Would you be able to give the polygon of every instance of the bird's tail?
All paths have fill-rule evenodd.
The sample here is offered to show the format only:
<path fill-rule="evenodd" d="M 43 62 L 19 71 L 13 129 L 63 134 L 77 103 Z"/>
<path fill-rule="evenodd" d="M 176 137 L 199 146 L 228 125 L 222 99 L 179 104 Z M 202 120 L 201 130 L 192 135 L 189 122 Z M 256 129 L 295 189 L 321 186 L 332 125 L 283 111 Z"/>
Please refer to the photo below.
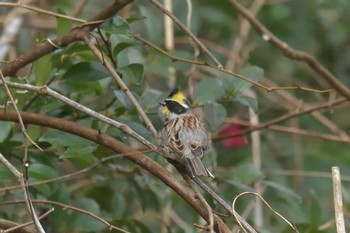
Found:
<path fill-rule="evenodd" d="M 189 164 L 190 170 L 192 174 L 193 177 L 197 177 L 202 175 L 207 177 L 210 178 L 215 178 L 213 174 L 206 168 L 200 159 L 201 158 L 195 157 L 194 158 L 188 159 L 187 160 Z"/>

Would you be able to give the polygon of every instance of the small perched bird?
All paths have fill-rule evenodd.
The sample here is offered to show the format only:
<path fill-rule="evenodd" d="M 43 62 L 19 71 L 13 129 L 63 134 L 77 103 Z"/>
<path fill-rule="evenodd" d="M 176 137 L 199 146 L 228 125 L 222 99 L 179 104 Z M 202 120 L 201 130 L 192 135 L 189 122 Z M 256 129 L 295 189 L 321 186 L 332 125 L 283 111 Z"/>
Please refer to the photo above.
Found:
<path fill-rule="evenodd" d="M 211 139 L 209 134 L 202 123 L 198 120 L 192 112 L 189 102 L 177 86 L 164 101 L 159 102 L 163 107 L 163 113 L 165 117 L 165 121 L 164 126 L 159 135 L 159 144 L 168 154 L 169 158 L 177 161 L 186 166 L 190 171 L 192 177 L 203 176 L 214 178 L 213 174 L 205 167 L 201 160 L 202 160 L 209 150 L 211 145 Z"/>

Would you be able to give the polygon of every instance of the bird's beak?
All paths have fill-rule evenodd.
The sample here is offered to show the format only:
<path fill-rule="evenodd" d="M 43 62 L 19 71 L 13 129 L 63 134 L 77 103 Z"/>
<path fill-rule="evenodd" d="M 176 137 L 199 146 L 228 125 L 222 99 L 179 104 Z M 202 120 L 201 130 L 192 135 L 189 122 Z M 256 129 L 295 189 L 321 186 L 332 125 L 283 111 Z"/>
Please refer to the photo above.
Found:
<path fill-rule="evenodd" d="M 163 106 L 165 106 L 165 102 L 163 101 L 159 101 L 158 103 Z"/>

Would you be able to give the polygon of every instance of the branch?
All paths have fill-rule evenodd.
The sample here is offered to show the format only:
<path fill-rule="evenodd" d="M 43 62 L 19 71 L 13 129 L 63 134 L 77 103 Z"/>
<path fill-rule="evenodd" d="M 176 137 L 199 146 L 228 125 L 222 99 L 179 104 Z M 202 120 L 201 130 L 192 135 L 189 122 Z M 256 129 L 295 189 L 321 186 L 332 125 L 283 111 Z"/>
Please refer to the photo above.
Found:
<path fill-rule="evenodd" d="M 82 209 L 69 205 L 54 201 L 46 200 L 32 200 L 33 203 L 40 203 L 54 205 L 62 207 L 65 210 L 71 210 L 79 212 L 92 217 L 96 219 L 106 225 L 109 229 L 110 230 L 116 230 L 123 233 L 131 233 L 111 224 L 102 218 L 89 211 Z M 1 205 L 16 204 L 22 203 L 25 201 L 23 200 L 18 200 L 14 201 L 7 201 L 2 203 Z"/>
<path fill-rule="evenodd" d="M 42 95 L 47 95 L 52 97 L 70 106 L 79 111 L 86 113 L 86 114 L 99 120 L 118 129 L 134 138 L 138 141 L 151 149 L 156 150 L 157 148 L 156 146 L 149 142 L 144 138 L 131 129 L 128 125 L 121 123 L 109 118 L 90 109 L 58 93 L 46 86 L 39 87 L 28 84 L 22 84 L 11 82 L 6 82 L 7 85 L 14 88 L 27 90 L 35 92 Z M 0 85 L 4 85 L 3 82 L 0 82 Z"/>
<path fill-rule="evenodd" d="M 25 227 L 26 227 L 33 224 L 33 221 L 22 224 L 15 224 L 14 226 L 7 228 L 5 229 L 7 230 L 0 231 L 3 233 L 14 232 L 18 233 L 18 231 L 23 231 L 27 232 Z M 47 211 L 38 218 L 40 220 L 44 218 L 54 211 L 54 208 L 51 208 L 51 209 Z M 29 231 L 30 232 L 34 232 L 34 229 L 33 231 Z M 30 229 L 29 227 L 28 231 L 29 229 Z"/>
<path fill-rule="evenodd" d="M 106 60 L 98 49 L 91 41 L 86 35 L 82 39 L 98 59 L 105 67 L 111 75 L 116 81 L 122 90 L 129 99 L 136 109 L 145 123 L 147 127 L 155 138 L 157 137 L 157 132 L 153 125 L 138 102 L 127 86 L 123 81 L 114 68 L 111 64 L 111 63 Z"/>
<path fill-rule="evenodd" d="M 237 73 L 235 73 L 225 69 L 221 69 L 217 67 L 211 65 L 205 62 L 192 60 L 176 57 L 169 53 L 163 50 L 145 39 L 139 35 L 134 35 L 134 38 L 141 41 L 159 52 L 170 58 L 173 62 L 180 61 L 191 64 L 193 64 L 201 66 L 209 67 L 211 68 L 240 79 L 266 90 L 268 92 L 270 92 L 280 90 L 302 90 L 311 92 L 322 93 L 327 93 L 333 91 L 331 90 L 319 90 L 300 86 L 282 87 L 270 87 L 258 82 L 252 80 L 244 76 Z"/>
<path fill-rule="evenodd" d="M 302 111 L 300 111 L 288 114 L 282 116 L 261 124 L 257 126 L 254 126 L 250 128 L 237 132 L 231 134 L 227 134 L 222 136 L 214 137 L 213 140 L 219 140 L 223 139 L 237 136 L 242 135 L 258 130 L 265 128 L 267 128 L 271 125 L 273 125 L 289 119 L 313 112 L 316 111 L 323 109 L 328 108 L 331 106 L 335 106 L 348 101 L 346 98 L 341 98 L 339 99 L 334 101 L 330 103 L 321 104 L 321 105 L 314 107 L 309 108 Z"/>
<path fill-rule="evenodd" d="M 236 0 L 229 0 L 239 13 L 241 15 L 247 20 L 248 20 L 251 25 L 263 38 L 265 40 L 269 42 L 278 48 L 288 57 L 294 60 L 298 60 L 306 62 L 315 72 L 319 74 L 328 81 L 328 83 L 348 99 L 350 99 L 350 90 L 342 83 L 326 68 L 321 64 L 318 61 L 315 57 L 305 52 L 296 50 L 292 48 L 285 42 L 280 39 L 271 32 L 260 22 L 255 18 L 251 14 L 245 7 Z"/>
<path fill-rule="evenodd" d="M 117 153 L 122 154 L 122 156 L 140 166 L 156 177 L 176 192 L 180 196 L 208 222 L 209 222 L 209 217 L 208 212 L 203 203 L 194 196 L 192 191 L 181 183 L 169 172 L 153 160 L 142 153 L 127 145 L 105 134 L 101 134 L 97 131 L 92 129 L 80 126 L 75 123 L 62 119 L 42 115 L 33 113 L 21 112 L 21 116 L 25 124 L 33 124 L 56 129 L 79 136 L 94 142 Z M 226 225 L 225 225 L 221 219 L 214 215 L 214 227 L 217 232 L 230 232 Z M 7 111 L 6 113 L 0 110 L 0 120 L 13 121 L 18 121 L 16 114 L 12 111 Z"/>
<path fill-rule="evenodd" d="M 334 166 L 333 168 L 332 166 L 332 174 L 333 190 L 334 204 L 335 218 L 337 233 L 346 233 L 345 228 L 344 219 L 343 208 L 342 193 L 341 180 L 340 175 L 340 171 L 339 167 Z"/>
<path fill-rule="evenodd" d="M 206 47 L 188 28 L 178 19 L 170 12 L 163 7 L 160 3 L 155 0 L 150 0 L 150 2 L 163 12 L 165 14 L 168 16 L 192 39 L 201 49 L 203 51 L 216 63 L 218 69 L 223 69 L 223 67 L 222 65 L 216 58 Z"/>
<path fill-rule="evenodd" d="M 17 71 L 32 62 L 45 55 L 50 53 L 59 48 L 64 47 L 68 45 L 73 42 L 81 40 L 82 37 L 87 35 L 91 31 L 103 23 L 103 22 L 112 17 L 121 9 L 133 1 L 134 0 L 116 0 L 109 6 L 87 22 L 79 27 L 75 28 L 65 35 L 57 38 L 53 40 L 49 40 L 36 46 L 36 47 L 25 54 L 22 55 L 15 60 L 11 62 L 5 64 L 1 70 L 4 76 L 15 76 Z"/>
<path fill-rule="evenodd" d="M 9 2 L 4 3 L 0 3 L 0 7 L 6 7 L 21 8 L 32 11 L 42 14 L 49 15 L 58 18 L 66 19 L 72 21 L 82 23 L 86 23 L 87 21 L 85 20 L 61 14 L 55 12 L 49 11 L 39 8 L 23 4 L 21 1 L 19 1 L 15 3 L 7 3 Z"/>

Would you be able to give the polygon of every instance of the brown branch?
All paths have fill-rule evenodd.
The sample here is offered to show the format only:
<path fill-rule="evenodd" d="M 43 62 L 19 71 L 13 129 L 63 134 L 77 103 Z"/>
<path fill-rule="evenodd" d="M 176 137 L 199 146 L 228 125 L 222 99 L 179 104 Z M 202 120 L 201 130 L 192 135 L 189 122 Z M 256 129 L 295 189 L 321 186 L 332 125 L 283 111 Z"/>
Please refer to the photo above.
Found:
<path fill-rule="evenodd" d="M 10 221 L 4 219 L 0 219 L 0 232 L 3 232 L 3 230 L 15 227 L 19 225 L 18 223 Z M 32 226 L 25 226 L 20 229 L 15 230 L 17 231 L 12 231 L 12 233 L 36 233 L 36 231 L 34 227 Z"/>
<path fill-rule="evenodd" d="M 271 32 L 260 22 L 253 16 L 251 14 L 243 5 L 236 0 L 229 0 L 239 13 L 241 15 L 247 20 L 248 20 L 252 27 L 266 40 L 278 48 L 288 57 L 294 60 L 298 60 L 306 62 L 313 70 L 327 80 L 330 85 L 336 89 L 340 93 L 348 99 L 350 99 L 350 90 L 341 82 L 326 68 L 313 56 L 305 52 L 296 50 L 292 48 L 285 42 L 280 39 Z"/>
<path fill-rule="evenodd" d="M 171 18 L 189 37 L 198 45 L 200 49 L 206 53 L 214 63 L 216 63 L 218 69 L 223 69 L 223 67 L 222 65 L 217 59 L 206 47 L 181 21 L 169 11 L 168 10 L 164 8 L 165 7 L 158 2 L 159 1 L 154 0 L 150 0 L 150 2 L 163 12 L 165 14 Z"/>
<path fill-rule="evenodd" d="M 88 36 L 84 36 L 82 39 L 92 52 L 102 64 L 108 71 L 116 82 L 117 82 L 121 89 L 123 91 L 130 101 L 134 106 L 145 123 L 147 127 L 155 138 L 157 137 L 157 132 L 152 123 L 149 119 L 144 111 L 132 93 L 128 87 L 124 82 L 115 69 L 109 61 L 105 60 L 101 53 L 98 49 L 92 42 L 89 38 Z"/>
<path fill-rule="evenodd" d="M 200 61 L 191 60 L 177 57 L 163 50 L 150 42 L 139 35 L 134 35 L 134 38 L 141 41 L 147 45 L 168 57 L 174 62 L 179 61 L 187 63 L 202 66 L 209 67 L 211 68 L 240 79 L 252 84 L 265 90 L 269 92 L 280 90 L 302 90 L 311 92 L 322 93 L 327 93 L 333 91 L 331 90 L 319 90 L 300 86 L 278 87 L 270 87 L 261 83 L 257 82 L 237 73 L 235 73 L 225 69 L 221 69 L 217 67 L 211 65 L 206 62 Z"/>
<path fill-rule="evenodd" d="M 81 26 L 74 29 L 65 35 L 57 38 L 53 40 L 47 41 L 38 45 L 27 53 L 22 55 L 15 60 L 4 65 L 1 70 L 4 76 L 14 76 L 18 70 L 41 57 L 52 52 L 58 48 L 65 47 L 71 43 L 77 41 L 81 40 L 82 37 L 87 35 L 91 31 L 103 23 L 103 22 L 112 17 L 121 9 L 134 0 L 116 0 L 109 6 L 87 22 Z"/>
<path fill-rule="evenodd" d="M 109 230 L 113 229 L 123 233 L 131 233 L 111 224 L 102 218 L 89 211 L 82 209 L 69 205 L 54 201 L 46 200 L 34 200 L 31 202 L 36 203 L 40 203 L 54 205 L 58 206 L 63 207 L 64 210 L 71 210 L 79 212 L 92 217 L 96 219 L 101 222 L 107 226 L 108 226 Z M 1 205 L 17 204 L 22 203 L 25 201 L 23 200 L 17 200 L 13 201 L 6 201 L 1 203 Z"/>
<path fill-rule="evenodd" d="M 2 233 L 6 233 L 10 232 L 15 233 L 17 232 L 18 233 L 18 231 L 22 231 L 23 228 L 24 230 L 24 228 L 33 224 L 32 220 L 31 222 L 29 222 L 21 224 L 16 224 L 15 226 L 8 228 L 5 230 L 1 231 Z M 51 209 L 45 212 L 45 213 L 38 217 L 39 220 L 41 220 L 46 217 L 55 210 L 53 209 L 55 208 L 51 208 Z M 34 233 L 34 230 L 33 231 Z"/>
<path fill-rule="evenodd" d="M 330 134 L 301 129 L 299 128 L 285 126 L 279 125 L 271 125 L 266 128 L 268 130 L 283 132 L 295 134 L 304 136 L 309 137 L 322 139 L 326 140 L 339 142 L 350 143 L 350 137 L 341 136 Z M 260 124 L 256 125 L 253 125 L 249 122 L 237 119 L 226 119 L 225 122 L 244 126 L 253 127 L 251 126 L 257 127 L 261 126 Z"/>
<path fill-rule="evenodd" d="M 181 183 L 169 172 L 157 163 L 140 152 L 125 144 L 105 134 L 99 134 L 98 131 L 88 128 L 80 126 L 72 122 L 65 120 L 33 113 L 21 112 L 22 120 L 27 124 L 33 124 L 56 129 L 76 135 L 92 141 L 100 145 L 110 149 L 116 153 L 119 153 L 136 164 L 140 166 L 159 179 L 176 192 L 204 218 L 208 223 L 209 217 L 207 210 L 203 204 L 194 196 L 192 191 Z M 221 219 L 214 215 L 214 227 L 217 232 L 230 232 L 226 225 L 225 225 Z M 13 111 L 7 111 L 6 113 L 0 110 L 0 120 L 17 121 L 18 119 L 16 115 Z"/>
<path fill-rule="evenodd" d="M 341 98 L 339 99 L 334 101 L 330 103 L 321 104 L 321 105 L 314 107 L 309 108 L 302 111 L 298 111 L 293 113 L 287 114 L 269 121 L 265 123 L 263 123 L 257 126 L 254 126 L 250 128 L 237 132 L 230 134 L 219 136 L 213 138 L 214 141 L 237 136 L 242 135 L 258 130 L 265 128 L 267 128 L 271 125 L 273 125 L 284 121 L 290 119 L 306 114 L 323 109 L 338 105 L 347 101 L 349 101 L 345 98 Z"/>

